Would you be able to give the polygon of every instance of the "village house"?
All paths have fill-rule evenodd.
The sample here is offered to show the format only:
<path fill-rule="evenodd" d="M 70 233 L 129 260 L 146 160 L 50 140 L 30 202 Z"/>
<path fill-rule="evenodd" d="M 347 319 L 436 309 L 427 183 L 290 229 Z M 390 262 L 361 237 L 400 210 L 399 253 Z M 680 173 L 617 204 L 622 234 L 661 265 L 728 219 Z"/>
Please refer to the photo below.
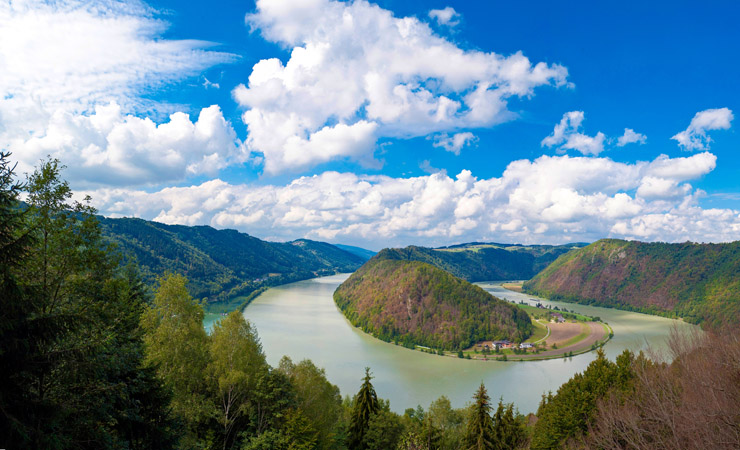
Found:
<path fill-rule="evenodd" d="M 508 340 L 500 340 L 498 341 L 494 341 L 493 344 L 495 348 L 500 349 L 510 348 L 514 345 Z"/>

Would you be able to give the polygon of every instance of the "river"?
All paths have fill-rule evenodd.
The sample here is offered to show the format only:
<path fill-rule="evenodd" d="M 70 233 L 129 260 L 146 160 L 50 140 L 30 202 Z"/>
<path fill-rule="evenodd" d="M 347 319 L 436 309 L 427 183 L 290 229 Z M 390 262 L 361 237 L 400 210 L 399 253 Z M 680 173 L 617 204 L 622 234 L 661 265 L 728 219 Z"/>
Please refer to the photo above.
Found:
<path fill-rule="evenodd" d="M 482 381 L 495 401 L 501 396 L 505 402 L 514 402 L 522 413 L 535 412 L 544 392 L 554 391 L 576 373 L 584 370 L 597 354 L 592 352 L 565 359 L 516 362 L 478 361 L 438 356 L 411 350 L 380 341 L 353 327 L 335 306 L 332 295 L 337 286 L 347 278 L 349 273 L 297 282 L 269 289 L 252 302 L 244 311 L 245 317 L 256 326 L 269 363 L 275 367 L 282 356 L 287 355 L 296 362 L 307 358 L 326 370 L 327 378 L 340 388 L 342 395 L 352 395 L 359 389 L 366 367 L 370 367 L 374 377 L 373 383 L 379 396 L 390 400 L 392 410 L 399 412 L 421 405 L 426 409 L 431 402 L 443 395 L 447 396 L 455 407 L 463 407 L 470 399 Z M 672 327 L 693 327 L 683 322 L 655 316 L 604 308 L 549 301 L 532 296 L 503 289 L 498 283 L 476 283 L 499 298 L 518 302 L 522 300 L 532 304 L 538 301 L 592 316 L 599 316 L 614 329 L 614 338 L 603 347 L 607 355 L 612 360 L 625 349 L 663 348 Z M 219 316 L 208 315 L 205 326 L 209 329 Z"/>

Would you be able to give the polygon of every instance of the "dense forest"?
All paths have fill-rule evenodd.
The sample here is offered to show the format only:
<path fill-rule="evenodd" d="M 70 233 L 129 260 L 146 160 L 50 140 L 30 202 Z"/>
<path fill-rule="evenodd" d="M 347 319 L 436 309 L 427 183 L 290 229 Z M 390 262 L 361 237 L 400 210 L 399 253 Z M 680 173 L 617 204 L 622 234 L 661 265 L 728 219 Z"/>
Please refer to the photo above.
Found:
<path fill-rule="evenodd" d="M 352 272 L 362 265 L 370 256 L 363 256 L 359 249 L 351 252 L 326 243 L 302 239 L 284 243 L 268 242 L 235 230 L 217 230 L 208 226 L 192 226 L 170 225 L 134 218 L 110 218 L 98 217 L 104 237 L 115 244 L 125 261 L 136 262 L 147 285 L 154 285 L 157 277 L 168 271 L 180 273 L 188 277 L 190 294 L 199 299 L 205 299 L 210 307 L 218 307 L 220 303 L 246 296 L 262 288 L 339 272 Z M 234 304 L 225 309 L 235 309 Z"/>
<path fill-rule="evenodd" d="M 378 259 L 407 260 L 425 262 L 470 282 L 497 280 L 520 280 L 529 279 L 561 255 L 585 244 L 571 244 L 558 246 L 538 245 L 527 246 L 489 243 L 470 243 L 435 249 L 413 246 L 402 248 L 390 248 L 382 250 L 374 257 Z"/>
<path fill-rule="evenodd" d="M 530 318 L 524 311 L 509 303 L 494 297 L 482 289 L 431 265 L 416 261 L 382 259 L 378 257 L 370 260 L 338 287 L 334 294 L 335 302 L 352 324 L 383 340 L 409 346 L 419 345 L 437 349 L 458 351 L 471 346 L 477 341 L 507 339 L 521 342 L 531 335 L 533 328 Z"/>
<path fill-rule="evenodd" d="M 446 397 L 399 414 L 391 410 L 392 399 L 379 398 L 373 386 L 371 370 L 358 375 L 358 392 L 344 398 L 321 369 L 308 360 L 296 362 L 284 357 L 275 368 L 268 365 L 256 329 L 237 311 L 223 318 L 208 335 L 203 328 L 203 306 L 189 294 L 184 276 L 171 273 L 159 278 L 154 294 L 147 288 L 136 265 L 122 265 L 120 255 L 103 236 L 93 209 L 86 203 L 72 202 L 69 186 L 61 179 L 58 161 L 46 161 L 23 183 L 17 182 L 5 153 L 0 156 L 0 380 L 0 447 L 11 449 L 114 449 L 365 450 L 552 449 L 740 448 L 740 337 L 730 332 L 673 335 L 666 361 L 626 351 L 612 363 L 601 353 L 584 371 L 544 398 L 535 416 L 520 415 L 513 404 L 493 403 L 483 385 L 471 394 L 471 402 L 463 408 L 453 408 Z"/>
<path fill-rule="evenodd" d="M 673 316 L 711 328 L 726 324 L 740 325 L 740 242 L 717 244 L 684 243 L 680 244 L 651 243 L 605 239 L 562 256 L 524 285 L 525 291 L 548 298 Z"/>

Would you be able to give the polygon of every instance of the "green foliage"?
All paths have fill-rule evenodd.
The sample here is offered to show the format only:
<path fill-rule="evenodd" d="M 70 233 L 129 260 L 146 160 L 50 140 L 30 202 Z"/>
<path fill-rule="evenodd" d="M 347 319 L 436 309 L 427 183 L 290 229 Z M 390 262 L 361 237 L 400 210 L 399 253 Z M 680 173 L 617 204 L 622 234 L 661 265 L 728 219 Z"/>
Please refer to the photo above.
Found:
<path fill-rule="evenodd" d="M 255 328 L 247 322 L 239 311 L 234 311 L 216 324 L 210 337 L 210 357 L 207 373 L 215 383 L 215 389 L 219 407 L 218 420 L 223 428 L 223 448 L 231 448 L 240 423 L 244 423 L 250 410 L 250 400 L 254 394 L 259 380 L 269 370 Z"/>
<path fill-rule="evenodd" d="M 388 342 L 397 341 L 411 348 L 414 344 L 441 350 L 455 351 L 472 346 L 477 341 L 495 339 L 525 340 L 532 333 L 533 325 L 526 312 L 507 302 L 497 299 L 482 289 L 428 264 L 415 261 L 387 260 L 373 258 L 338 287 L 334 294 L 335 302 L 352 324 Z"/>
<path fill-rule="evenodd" d="M 313 450 L 317 449 L 317 441 L 316 432 L 312 427 L 310 422 L 303 414 L 300 410 L 291 409 L 287 411 L 282 426 L 271 428 L 260 434 L 249 437 L 240 449 L 245 450 Z"/>
<path fill-rule="evenodd" d="M 423 438 L 419 436 L 413 431 L 407 431 L 401 438 L 397 447 L 397 450 L 430 450 L 430 448 L 425 442 Z"/>
<path fill-rule="evenodd" d="M 452 408 L 450 401 L 447 397 L 443 396 L 432 402 L 427 413 L 424 418 L 425 425 L 423 434 L 430 445 L 434 444 L 434 447 L 443 450 L 453 450 L 458 448 L 464 437 L 466 420 L 465 411 Z"/>
<path fill-rule="evenodd" d="M 171 448 L 174 424 L 169 418 L 166 404 L 169 398 L 151 371 L 140 370 L 143 354 L 139 316 L 147 300 L 134 269 L 118 270 L 119 262 L 101 239 L 93 209 L 81 203 L 69 204 L 71 189 L 60 177 L 62 166 L 55 160 L 43 161 L 27 182 L 28 206 L 23 210 L 16 200 L 22 187 L 15 182 L 5 154 L 0 154 L 0 302 L 0 339 L 4 343 L 0 355 L 0 400 L 2 444 L 10 448 L 37 448 L 54 449 L 77 448 Z"/>
<path fill-rule="evenodd" d="M 399 415 L 390 411 L 389 402 L 380 400 L 378 411 L 371 415 L 367 429 L 362 440 L 362 448 L 369 450 L 378 450 L 395 449 L 398 445 L 401 439 L 404 429 L 403 424 Z"/>
<path fill-rule="evenodd" d="M 280 371 L 272 369 L 262 376 L 259 380 L 255 394 L 252 400 L 252 429 L 254 433 L 260 434 L 272 428 L 279 427 L 283 421 L 286 411 L 296 406 L 296 401 L 294 388 L 287 376 Z"/>
<path fill-rule="evenodd" d="M 371 381 L 372 377 L 370 373 L 370 369 L 366 367 L 366 372 L 360 389 L 353 402 L 353 406 L 350 420 L 348 446 L 350 450 L 366 450 L 367 446 L 364 440 L 365 435 L 369 427 L 372 416 L 377 413 L 380 407 L 376 393 Z"/>
<path fill-rule="evenodd" d="M 726 324 L 740 325 L 740 241 L 723 244 L 685 244 L 649 243 L 605 239 L 562 256 L 523 286 L 527 292 L 553 299 L 631 310 L 645 313 L 679 317 L 707 328 L 716 328 Z"/>
<path fill-rule="evenodd" d="M 496 411 L 493 415 L 494 433 L 494 449 L 499 450 L 503 450 L 520 448 L 526 442 L 527 434 L 524 417 L 514 411 L 514 405 L 511 403 L 504 405 L 502 400 L 500 400 Z"/>
<path fill-rule="evenodd" d="M 474 397 L 474 402 L 471 408 L 466 434 L 464 440 L 464 448 L 467 450 L 488 450 L 494 448 L 496 438 L 493 421 L 490 414 L 491 410 L 490 399 L 482 382 Z"/>
<path fill-rule="evenodd" d="M 189 294 L 186 287 L 186 280 L 183 276 L 170 274 L 160 279 L 160 286 L 155 296 L 152 306 L 145 311 L 141 320 L 142 327 L 145 331 L 146 354 L 145 363 L 151 367 L 155 368 L 159 377 L 173 394 L 172 403 L 172 412 L 186 425 L 187 431 L 185 438 L 186 445 L 191 445 L 205 435 L 203 430 L 208 422 L 216 417 L 216 408 L 214 400 L 209 394 L 209 387 L 204 376 L 210 361 L 208 339 L 202 324 L 204 314 L 202 307 L 195 302 Z"/>
<path fill-rule="evenodd" d="M 313 450 L 317 449 L 317 441 L 316 432 L 313 428 L 310 421 L 306 418 L 300 410 L 291 409 L 287 411 L 284 421 L 281 427 L 272 428 L 261 434 L 249 438 L 241 448 L 244 450 Z"/>
<path fill-rule="evenodd" d="M 634 358 L 633 354 L 626 350 L 618 357 L 616 363 L 609 361 L 599 349 L 597 359 L 590 363 L 584 372 L 575 375 L 558 389 L 557 394 L 544 397 L 537 413 L 538 420 L 534 428 L 531 445 L 531 449 L 548 449 L 560 447 L 567 439 L 576 438 L 587 431 L 588 425 L 593 418 L 598 400 L 605 397 L 611 389 L 627 389 L 633 376 L 632 365 Z"/>
<path fill-rule="evenodd" d="M 295 365 L 287 356 L 281 359 L 278 370 L 288 376 L 296 392 L 297 407 L 316 432 L 316 448 L 321 450 L 333 448 L 337 445 L 339 439 L 342 415 L 342 401 L 338 387 L 330 383 L 326 378 L 324 369 L 316 367 L 310 360 L 304 360 Z"/>

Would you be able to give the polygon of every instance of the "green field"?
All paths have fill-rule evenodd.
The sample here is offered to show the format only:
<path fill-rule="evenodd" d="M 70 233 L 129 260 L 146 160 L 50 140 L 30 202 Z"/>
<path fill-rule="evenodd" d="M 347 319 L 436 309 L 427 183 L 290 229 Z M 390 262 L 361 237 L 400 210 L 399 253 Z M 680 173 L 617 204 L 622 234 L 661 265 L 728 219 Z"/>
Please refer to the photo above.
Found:
<path fill-rule="evenodd" d="M 561 313 L 566 320 L 572 319 L 573 320 L 587 322 L 593 321 L 593 317 L 586 316 L 578 313 L 561 310 L 557 310 L 546 308 L 539 308 L 526 304 L 517 304 L 518 307 L 522 309 L 529 314 L 532 318 L 539 317 L 543 318 L 546 317 L 548 312 L 557 313 Z"/>
<path fill-rule="evenodd" d="M 544 338 L 548 334 L 548 330 L 546 326 L 542 324 L 535 320 L 533 320 L 534 330 L 533 334 L 524 342 L 533 343 L 538 341 Z"/>

